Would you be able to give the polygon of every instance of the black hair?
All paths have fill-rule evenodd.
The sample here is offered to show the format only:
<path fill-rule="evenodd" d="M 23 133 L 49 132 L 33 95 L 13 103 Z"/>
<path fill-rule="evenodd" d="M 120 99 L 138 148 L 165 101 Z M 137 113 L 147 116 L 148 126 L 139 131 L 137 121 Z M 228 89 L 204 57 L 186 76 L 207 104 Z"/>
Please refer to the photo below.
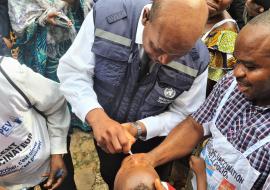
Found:
<path fill-rule="evenodd" d="M 154 189 L 148 186 L 143 183 L 141 183 L 137 185 L 133 190 L 154 190 Z"/>

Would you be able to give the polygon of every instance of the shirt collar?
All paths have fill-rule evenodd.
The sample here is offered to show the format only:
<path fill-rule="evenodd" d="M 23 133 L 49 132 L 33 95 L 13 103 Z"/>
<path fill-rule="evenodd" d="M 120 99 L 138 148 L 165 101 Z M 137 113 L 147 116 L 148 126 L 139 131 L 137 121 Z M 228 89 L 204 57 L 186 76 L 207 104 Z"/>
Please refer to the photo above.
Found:
<path fill-rule="evenodd" d="M 147 8 L 151 9 L 152 5 L 153 4 L 148 4 L 146 5 L 145 5 L 141 12 L 141 13 L 138 23 L 137 27 L 136 36 L 135 43 L 139 44 L 143 44 L 143 39 L 142 41 L 143 33 L 144 25 L 142 23 L 143 12 L 145 8 Z"/>

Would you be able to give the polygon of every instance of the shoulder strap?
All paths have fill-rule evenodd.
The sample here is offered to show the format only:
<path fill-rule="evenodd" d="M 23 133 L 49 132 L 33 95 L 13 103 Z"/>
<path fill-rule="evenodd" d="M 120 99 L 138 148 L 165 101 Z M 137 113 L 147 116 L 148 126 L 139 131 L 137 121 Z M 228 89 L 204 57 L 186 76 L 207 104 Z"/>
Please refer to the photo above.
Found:
<path fill-rule="evenodd" d="M 29 108 L 31 109 L 32 108 L 46 119 L 46 116 L 39 110 L 33 105 L 32 105 L 30 101 L 23 91 L 15 84 L 7 74 L 2 67 L 2 64 L 1 64 L 4 58 L 3 55 L 0 59 L 0 71 L 10 84 L 16 89 L 18 93 L 20 93 L 23 98 L 24 98 L 27 103 Z"/>

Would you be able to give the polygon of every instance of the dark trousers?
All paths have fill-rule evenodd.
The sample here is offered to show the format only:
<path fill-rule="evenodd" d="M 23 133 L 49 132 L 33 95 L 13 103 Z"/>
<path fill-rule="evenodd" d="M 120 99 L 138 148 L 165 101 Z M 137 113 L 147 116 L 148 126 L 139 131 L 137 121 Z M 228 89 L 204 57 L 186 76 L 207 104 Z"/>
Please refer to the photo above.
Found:
<path fill-rule="evenodd" d="M 67 154 L 65 154 L 63 158 L 67 169 L 68 173 L 65 179 L 59 188 L 56 189 L 58 190 L 75 190 L 77 189 L 76 186 L 74 179 L 74 169 L 71 156 L 70 149 L 70 144 L 71 138 L 69 135 L 67 138 L 67 147 L 68 151 Z M 46 182 L 45 180 L 44 182 L 40 184 L 40 186 L 42 190 L 46 190 L 43 186 Z M 30 188 L 30 190 L 34 190 L 34 186 L 33 188 Z"/>
<path fill-rule="evenodd" d="M 96 141 L 95 142 L 96 149 L 100 160 L 100 169 L 101 175 L 106 183 L 108 184 L 110 190 L 113 190 L 114 180 L 117 173 L 121 165 L 122 160 L 128 155 L 122 153 L 118 154 L 108 154 L 101 149 L 101 148 L 97 146 Z M 160 144 L 165 138 L 166 137 L 156 137 L 146 141 L 137 140 L 135 144 L 132 147 L 132 153 L 144 153 L 148 152 Z M 163 165 L 156 168 L 155 168 L 160 177 L 162 181 L 168 181 L 168 179 L 170 175 L 172 165 L 172 161 Z"/>

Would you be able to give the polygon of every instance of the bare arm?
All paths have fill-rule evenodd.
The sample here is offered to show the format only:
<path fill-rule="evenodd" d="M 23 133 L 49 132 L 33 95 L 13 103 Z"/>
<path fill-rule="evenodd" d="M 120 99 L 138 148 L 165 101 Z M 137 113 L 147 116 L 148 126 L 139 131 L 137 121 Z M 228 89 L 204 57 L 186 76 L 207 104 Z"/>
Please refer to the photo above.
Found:
<path fill-rule="evenodd" d="M 191 156 L 189 163 L 190 167 L 194 172 L 196 176 L 197 188 L 197 190 L 207 190 L 207 180 L 205 168 L 206 168 L 205 162 L 202 158 L 194 156 Z"/>
<path fill-rule="evenodd" d="M 203 127 L 198 123 L 191 117 L 190 116 L 182 122 L 170 132 L 166 139 L 157 147 L 152 151 L 148 153 L 152 158 L 154 158 L 152 162 L 154 166 L 157 166 L 177 158 L 182 157 L 190 153 L 203 137 Z"/>
<path fill-rule="evenodd" d="M 157 147 L 150 152 L 149 153 L 135 154 L 128 157 L 124 160 L 126 161 L 121 164 L 130 164 L 134 162 L 139 162 L 142 164 L 151 165 L 155 167 L 174 159 L 185 156 L 193 150 L 193 149 L 199 142 L 202 138 L 204 133 L 202 125 L 196 122 L 193 118 L 189 116 L 188 118 L 183 121 L 173 129 L 162 143 Z"/>

